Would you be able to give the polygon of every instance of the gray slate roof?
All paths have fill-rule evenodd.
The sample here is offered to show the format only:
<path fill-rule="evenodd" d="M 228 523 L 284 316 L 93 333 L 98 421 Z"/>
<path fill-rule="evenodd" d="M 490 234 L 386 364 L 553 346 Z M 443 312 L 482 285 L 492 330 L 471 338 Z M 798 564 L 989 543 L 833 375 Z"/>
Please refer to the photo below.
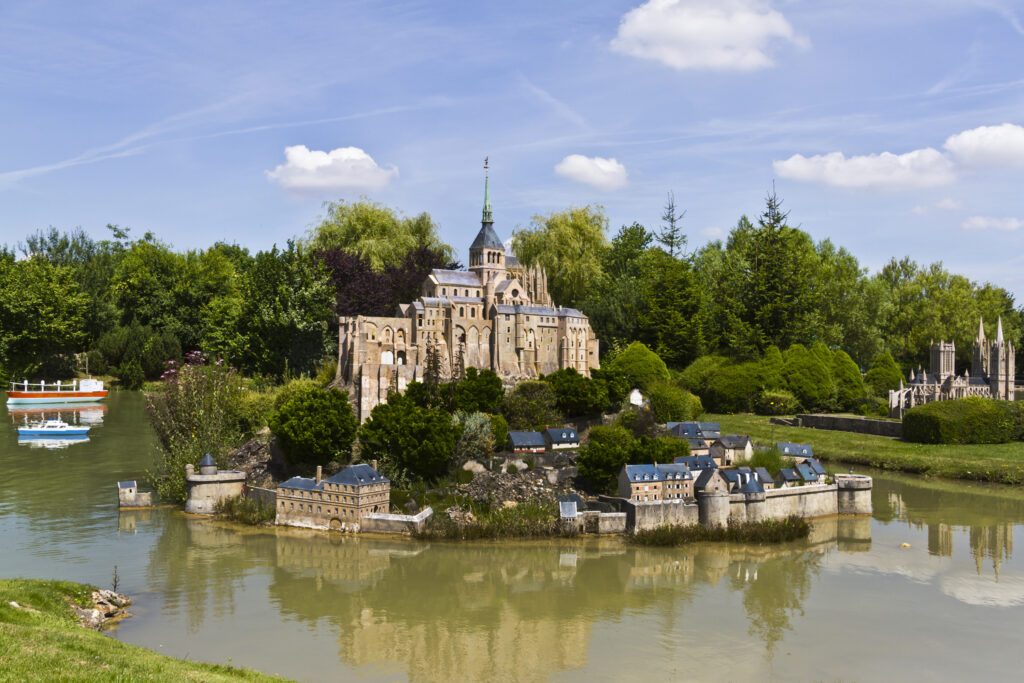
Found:
<path fill-rule="evenodd" d="M 295 476 L 281 483 L 278 488 L 284 489 L 313 490 L 318 488 L 315 479 L 299 476 Z"/>
<path fill-rule="evenodd" d="M 365 463 L 360 463 L 345 467 L 341 470 L 325 480 L 330 483 L 361 486 L 359 485 L 377 484 L 389 481 L 379 473 L 371 466 Z"/>
<path fill-rule="evenodd" d="M 482 286 L 479 276 L 475 273 L 470 271 L 463 271 L 440 269 L 432 269 L 431 274 L 440 284 L 478 287 Z"/>
<path fill-rule="evenodd" d="M 695 481 L 694 487 L 696 491 L 702 491 L 718 470 L 710 468 L 701 470 L 701 473 Z"/>
<path fill-rule="evenodd" d="M 807 457 L 813 457 L 813 447 L 807 444 L 802 444 L 790 442 L 777 442 L 777 448 L 783 455 Z"/>
<path fill-rule="evenodd" d="M 745 435 L 722 435 L 715 441 L 728 449 L 744 449 L 750 441 L 750 437 Z"/>
<path fill-rule="evenodd" d="M 552 444 L 579 443 L 579 438 L 575 429 L 571 428 L 550 428 L 544 431 Z"/>
<path fill-rule="evenodd" d="M 755 468 L 755 472 L 762 483 L 762 484 L 769 483 L 775 483 L 773 478 L 766 468 L 760 467 L 759 468 Z"/>
<path fill-rule="evenodd" d="M 525 447 L 529 448 L 536 447 L 545 447 L 546 443 L 544 437 L 540 432 L 530 431 L 509 431 L 509 439 L 514 447 Z"/>
<path fill-rule="evenodd" d="M 493 228 L 492 223 L 482 223 L 481 228 L 469 249 L 487 248 L 500 250 L 504 252 L 504 245 Z"/>
<path fill-rule="evenodd" d="M 784 468 L 780 470 L 777 481 L 789 483 L 797 482 L 801 481 L 801 477 L 794 468 Z"/>
<path fill-rule="evenodd" d="M 216 463 L 214 459 L 211 454 L 207 453 L 203 457 L 199 462 L 198 466 L 203 467 L 216 466 Z"/>
<path fill-rule="evenodd" d="M 127 481 L 118 481 L 117 484 L 119 489 L 132 488 L 137 488 L 137 484 L 135 480 L 131 480 Z"/>
<path fill-rule="evenodd" d="M 684 464 L 691 470 L 717 469 L 717 465 L 712 457 L 705 455 L 696 456 L 691 455 L 676 457 L 673 462 L 676 464 Z"/>

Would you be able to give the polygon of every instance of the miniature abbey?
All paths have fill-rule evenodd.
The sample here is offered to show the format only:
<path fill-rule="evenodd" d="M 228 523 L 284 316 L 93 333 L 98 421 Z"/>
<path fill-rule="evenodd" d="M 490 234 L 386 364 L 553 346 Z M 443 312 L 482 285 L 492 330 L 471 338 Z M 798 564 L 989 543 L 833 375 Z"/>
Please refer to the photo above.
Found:
<path fill-rule="evenodd" d="M 578 310 L 554 306 L 547 292 L 547 277 L 541 267 L 524 268 L 513 256 L 508 255 L 494 228 L 486 175 L 482 227 L 469 249 L 469 271 L 434 269 L 424 283 L 420 299 L 400 306 L 395 317 L 352 316 L 339 318 L 338 379 L 351 388 L 359 420 L 365 420 L 376 405 L 385 401 L 390 389 L 404 391 L 409 382 L 422 379 L 428 348 L 438 353 L 443 373 L 450 376 L 466 368 L 491 369 L 510 382 L 571 367 L 588 377 L 591 369 L 598 367 L 598 341 L 594 336 L 586 316 Z"/>
<path fill-rule="evenodd" d="M 998 319 L 996 341 L 988 341 L 985 336 L 983 321 L 979 321 L 979 330 L 974 345 L 971 371 L 957 377 L 955 370 L 955 344 L 942 341 L 933 344 L 930 350 L 931 375 L 923 371 L 917 375 L 911 370 L 908 386 L 901 383 L 900 389 L 889 391 L 890 416 L 902 418 L 905 411 L 915 406 L 935 401 L 950 400 L 974 396 L 1009 401 L 1015 400 L 1015 349 L 1012 343 L 1004 340 L 1002 321 Z"/>

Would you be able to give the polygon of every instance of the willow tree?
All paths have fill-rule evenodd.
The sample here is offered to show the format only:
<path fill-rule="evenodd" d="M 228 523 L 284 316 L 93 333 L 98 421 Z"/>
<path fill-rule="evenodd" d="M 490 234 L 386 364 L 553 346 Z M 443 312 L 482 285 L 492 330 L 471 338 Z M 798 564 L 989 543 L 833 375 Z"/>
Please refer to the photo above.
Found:
<path fill-rule="evenodd" d="M 603 258 L 608 247 L 606 236 L 608 220 L 601 206 L 586 206 L 553 213 L 547 216 L 535 216 L 528 229 L 517 231 L 513 237 L 513 249 L 518 259 L 526 266 L 542 265 L 547 273 L 549 292 L 556 304 L 578 306 L 601 280 Z"/>

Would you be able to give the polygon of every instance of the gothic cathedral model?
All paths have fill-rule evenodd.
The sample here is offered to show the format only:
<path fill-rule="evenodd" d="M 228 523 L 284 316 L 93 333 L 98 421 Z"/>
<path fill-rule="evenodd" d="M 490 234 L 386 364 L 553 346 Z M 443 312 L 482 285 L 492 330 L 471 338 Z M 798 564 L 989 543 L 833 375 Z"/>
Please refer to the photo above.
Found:
<path fill-rule="evenodd" d="M 554 306 L 548 294 L 546 273 L 539 267 L 525 268 L 509 254 L 494 229 L 485 161 L 485 190 L 481 229 L 469 248 L 469 271 L 434 269 L 424 283 L 420 299 L 399 306 L 395 317 L 346 316 L 339 319 L 338 379 L 351 390 L 359 421 L 366 420 L 375 406 L 385 401 L 390 390 L 402 392 L 411 381 L 422 379 L 428 348 L 438 352 L 444 374 L 450 376 L 466 368 L 491 369 L 509 383 L 570 367 L 587 376 L 598 366 L 599 348 L 586 316 L 578 310 Z"/>
<path fill-rule="evenodd" d="M 900 389 L 889 391 L 890 416 L 901 418 L 905 411 L 915 406 L 935 401 L 956 399 L 972 396 L 1011 401 L 1015 400 L 1015 350 L 1013 344 L 1004 340 L 1001 318 L 997 324 L 996 341 L 988 341 L 985 336 L 983 321 L 979 322 L 978 334 L 974 344 L 971 370 L 958 377 L 955 371 L 955 345 L 951 342 L 940 341 L 932 344 L 930 351 L 930 374 L 922 370 L 918 375 L 911 371 L 908 385 L 901 382 Z"/>

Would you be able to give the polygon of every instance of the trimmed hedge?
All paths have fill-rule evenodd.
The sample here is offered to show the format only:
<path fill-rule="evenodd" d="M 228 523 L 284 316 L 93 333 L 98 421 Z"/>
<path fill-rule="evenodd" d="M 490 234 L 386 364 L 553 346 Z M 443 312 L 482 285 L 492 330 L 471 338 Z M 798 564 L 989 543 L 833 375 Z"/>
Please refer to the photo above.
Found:
<path fill-rule="evenodd" d="M 993 400 L 977 397 L 956 400 L 934 402 L 913 408 L 903 416 L 903 438 L 908 441 L 932 444 L 991 444 L 1004 443 L 1021 439 L 1024 420 L 1024 407 L 1010 402 Z"/>

